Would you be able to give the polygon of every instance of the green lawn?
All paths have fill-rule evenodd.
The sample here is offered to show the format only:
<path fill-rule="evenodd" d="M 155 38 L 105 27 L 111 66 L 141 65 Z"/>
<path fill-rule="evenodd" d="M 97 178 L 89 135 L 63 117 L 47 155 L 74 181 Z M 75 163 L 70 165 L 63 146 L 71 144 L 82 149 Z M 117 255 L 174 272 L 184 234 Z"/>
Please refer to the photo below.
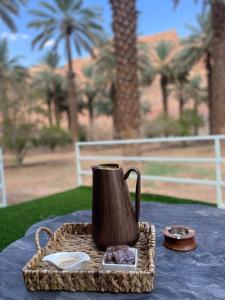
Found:
<path fill-rule="evenodd" d="M 79 188 L 39 199 L 23 203 L 0 209 L 0 251 L 12 242 L 22 237 L 28 228 L 33 224 L 49 217 L 67 214 L 77 210 L 91 209 L 91 188 L 85 187 L 79 187 Z M 154 201 L 173 204 L 178 203 L 183 204 L 194 203 L 198 204 L 202 202 L 188 200 L 170 197 L 156 195 L 142 194 L 142 200 L 147 201 Z"/>
<path fill-rule="evenodd" d="M 185 177 L 187 173 L 191 173 L 193 172 L 196 176 L 197 178 L 206 179 L 214 179 L 215 177 L 215 171 L 211 169 L 209 169 L 209 166 L 196 166 L 196 164 L 186 165 L 188 164 L 176 163 L 156 162 L 153 162 L 146 164 L 144 169 L 144 173 L 149 174 L 153 176 L 178 176 L 182 175 L 182 177 Z"/>

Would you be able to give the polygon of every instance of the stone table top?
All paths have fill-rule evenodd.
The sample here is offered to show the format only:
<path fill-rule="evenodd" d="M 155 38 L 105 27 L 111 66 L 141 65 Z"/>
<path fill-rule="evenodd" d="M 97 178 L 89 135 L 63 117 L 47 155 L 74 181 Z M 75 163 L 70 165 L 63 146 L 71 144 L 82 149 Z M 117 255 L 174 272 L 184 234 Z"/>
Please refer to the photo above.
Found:
<path fill-rule="evenodd" d="M 80 211 L 67 215 L 49 219 L 38 223 L 29 228 L 24 237 L 10 245 L 0 253 L 0 299 L 3 300 L 45 300 L 78 299 L 82 300 L 87 299 L 130 299 L 162 299 L 184 300 L 189 299 L 210 300 L 225 299 L 225 211 L 213 207 L 202 205 L 180 205 L 142 202 L 141 209 L 141 221 L 148 221 L 156 226 L 157 239 L 156 244 L 156 265 L 155 288 L 151 293 L 145 294 L 117 294 L 89 292 L 78 292 L 74 293 L 68 292 L 28 292 L 24 284 L 21 270 L 25 264 L 36 252 L 34 244 L 34 232 L 40 226 L 47 226 L 54 230 L 59 227 L 61 223 L 68 222 L 91 222 L 91 211 Z M 162 230 L 166 225 L 180 224 L 188 225 L 196 230 L 197 234 L 197 247 L 194 251 L 188 252 L 174 252 L 162 246 L 163 240 Z"/>

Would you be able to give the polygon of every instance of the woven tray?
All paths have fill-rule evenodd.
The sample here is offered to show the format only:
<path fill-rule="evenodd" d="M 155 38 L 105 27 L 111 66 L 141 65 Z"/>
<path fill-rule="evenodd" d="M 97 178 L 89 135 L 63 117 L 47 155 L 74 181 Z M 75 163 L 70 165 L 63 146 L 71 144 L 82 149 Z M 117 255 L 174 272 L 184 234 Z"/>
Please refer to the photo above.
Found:
<path fill-rule="evenodd" d="M 77 224 L 71 223 L 67 223 L 60 226 L 54 234 L 47 227 L 42 227 L 38 229 L 35 236 L 35 240 L 38 252 L 33 257 L 25 266 L 23 269 L 24 280 L 27 287 L 30 291 L 44 290 L 87 291 L 112 292 L 116 293 L 121 292 L 136 292 L 134 293 L 150 292 L 153 288 L 153 284 L 155 268 L 154 263 L 155 235 L 155 227 L 146 223 L 139 223 L 140 233 L 140 238 L 135 246 L 138 250 L 138 266 L 137 271 L 133 272 L 117 271 L 103 271 L 101 265 L 104 253 L 98 250 L 92 240 L 91 233 L 91 224 L 87 223 Z M 91 257 L 91 261 L 85 270 L 72 272 L 66 271 L 58 271 L 54 266 L 47 262 L 43 262 L 42 259 L 44 256 L 59 251 L 84 251 Z M 47 232 L 50 237 L 50 239 L 45 247 L 40 248 L 39 235 L 41 231 Z"/>

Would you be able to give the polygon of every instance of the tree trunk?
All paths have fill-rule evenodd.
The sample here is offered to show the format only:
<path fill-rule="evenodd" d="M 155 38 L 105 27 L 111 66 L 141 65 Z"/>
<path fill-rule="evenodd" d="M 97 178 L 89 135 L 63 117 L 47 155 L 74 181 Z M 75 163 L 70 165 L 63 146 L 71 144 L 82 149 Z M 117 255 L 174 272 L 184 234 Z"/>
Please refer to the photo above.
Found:
<path fill-rule="evenodd" d="M 51 110 L 51 101 L 49 98 L 47 101 L 48 113 L 48 117 L 49 125 L 51 128 L 53 124 Z"/>
<path fill-rule="evenodd" d="M 161 86 L 162 96 L 163 114 L 166 119 L 168 116 L 168 97 L 167 84 L 168 82 L 166 77 L 162 75 L 161 78 L 160 82 Z"/>
<path fill-rule="evenodd" d="M 56 126 L 60 126 L 60 112 L 59 107 L 57 101 L 57 97 L 55 93 L 54 93 L 53 97 L 54 109 L 55 116 Z"/>
<path fill-rule="evenodd" d="M 1 88 L 0 108 L 1 108 L 2 112 L 3 130 L 3 134 L 6 134 L 8 125 L 9 125 L 10 120 L 9 117 L 9 107 L 8 103 L 7 94 L 5 88 L 3 87 L 4 83 L 3 81 Z"/>
<path fill-rule="evenodd" d="M 65 111 L 66 111 L 67 119 L 68 129 L 71 130 L 71 121 L 69 108 L 66 108 Z"/>
<path fill-rule="evenodd" d="M 212 71 L 211 64 L 212 64 L 211 60 L 211 56 L 210 52 L 207 52 L 206 55 L 206 60 L 205 65 L 206 63 L 207 77 L 208 95 L 208 111 L 209 109 L 208 116 L 209 128 L 209 132 L 211 135 L 213 130 L 212 126 L 213 122 L 212 117 Z"/>
<path fill-rule="evenodd" d="M 179 120 L 182 120 L 183 115 L 184 107 L 185 100 L 184 99 L 183 82 L 180 82 L 180 86 L 179 97 Z"/>
<path fill-rule="evenodd" d="M 118 138 L 125 139 L 134 138 L 138 138 L 140 133 L 140 113 L 139 90 L 139 86 L 137 70 L 137 39 L 136 35 L 137 19 L 137 13 L 135 4 L 135 0 L 110 0 L 113 12 L 113 21 L 114 43 L 116 58 L 116 85 L 115 83 L 116 91 L 116 108 L 117 121 L 116 119 L 118 134 Z"/>
<path fill-rule="evenodd" d="M 88 99 L 88 104 L 89 120 L 89 126 L 90 136 L 90 140 L 93 140 L 93 131 L 94 115 L 93 102 L 93 98 L 89 96 Z"/>
<path fill-rule="evenodd" d="M 75 75 L 73 71 L 72 61 L 72 57 L 70 39 L 70 33 L 67 33 L 66 38 L 66 48 L 68 64 L 68 75 L 67 73 L 68 81 L 68 97 L 70 116 L 70 124 L 73 141 L 75 143 L 78 139 L 78 108 L 77 97 L 76 92 L 75 79 L 74 80 Z"/>
<path fill-rule="evenodd" d="M 198 110 L 199 104 L 197 100 L 195 100 L 194 103 L 194 112 L 197 119 L 198 114 Z M 196 124 L 195 123 L 194 130 L 194 135 L 197 136 L 199 132 L 199 126 Z"/>
<path fill-rule="evenodd" d="M 225 134 L 225 4 L 223 0 L 211 0 L 212 16 L 212 22 L 213 38 L 211 47 L 212 51 L 212 85 L 210 106 L 211 112 L 211 122 L 212 120 L 211 129 L 211 134 Z"/>
<path fill-rule="evenodd" d="M 116 94 L 115 85 L 116 84 L 112 83 L 110 89 L 110 96 L 112 103 L 112 107 L 113 123 L 113 135 L 114 139 L 119 139 L 119 131 L 118 124 L 119 116 L 117 110 L 118 105 L 117 104 L 116 99 L 117 101 Z"/>
<path fill-rule="evenodd" d="M 183 95 L 180 95 L 179 102 L 179 120 L 181 120 L 183 116 L 184 106 L 184 102 Z"/>

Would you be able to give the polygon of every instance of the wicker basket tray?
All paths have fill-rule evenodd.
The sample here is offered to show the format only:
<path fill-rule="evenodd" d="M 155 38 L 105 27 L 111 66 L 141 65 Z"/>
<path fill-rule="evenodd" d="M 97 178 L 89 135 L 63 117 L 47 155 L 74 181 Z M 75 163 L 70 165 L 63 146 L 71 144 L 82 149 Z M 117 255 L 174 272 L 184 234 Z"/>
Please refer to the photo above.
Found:
<path fill-rule="evenodd" d="M 155 227 L 146 223 L 139 223 L 140 233 L 140 238 L 135 246 L 138 250 L 138 266 L 137 271 L 133 272 L 117 271 L 103 271 L 101 265 L 104 253 L 98 250 L 92 240 L 91 233 L 91 224 L 87 223 L 77 224 L 71 223 L 67 223 L 60 226 L 54 234 L 47 227 L 42 227 L 38 229 L 35 236 L 35 240 L 38 251 L 23 269 L 24 280 L 27 287 L 30 291 L 45 290 L 86 291 L 113 292 L 115 293 L 122 292 L 136 292 L 134 293 L 150 292 L 153 288 L 154 273 L 155 269 L 154 262 L 155 236 Z M 91 257 L 91 261 L 85 270 L 72 272 L 66 271 L 59 271 L 54 266 L 47 262 L 42 261 L 43 256 L 59 251 L 84 251 Z M 40 248 L 39 235 L 41 231 L 47 232 L 50 237 L 50 239 L 45 247 Z"/>

